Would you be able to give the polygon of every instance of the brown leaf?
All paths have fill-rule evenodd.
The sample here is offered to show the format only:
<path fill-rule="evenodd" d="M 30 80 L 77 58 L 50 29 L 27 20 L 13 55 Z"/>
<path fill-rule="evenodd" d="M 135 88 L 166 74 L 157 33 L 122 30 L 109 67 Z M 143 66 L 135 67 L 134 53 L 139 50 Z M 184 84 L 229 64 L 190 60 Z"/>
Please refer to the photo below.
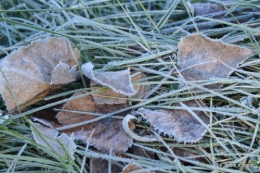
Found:
<path fill-rule="evenodd" d="M 123 152 L 127 150 L 131 146 L 133 141 L 124 131 L 122 127 L 122 119 L 107 118 L 82 126 L 64 131 L 69 134 L 73 132 L 75 133 L 75 139 L 83 140 L 85 142 L 90 142 L 90 146 L 93 146 L 100 150 L 109 152 L 111 148 L 113 153 Z M 125 108 L 129 106 L 128 104 L 115 104 L 111 105 L 107 104 L 98 104 L 94 102 L 92 96 L 89 95 L 84 97 L 75 99 L 66 103 L 63 108 L 65 110 L 74 110 L 78 111 L 87 112 L 85 114 L 81 113 L 66 112 L 64 111 L 58 113 L 57 118 L 60 123 L 64 125 L 68 125 L 85 121 L 86 121 L 97 117 L 90 113 L 102 114 L 106 115 L 105 114 L 119 110 Z M 85 94 L 80 92 L 73 95 L 72 97 L 81 96 L 79 95 Z M 127 113 L 122 113 L 123 116 Z M 92 130 L 93 133 L 91 137 Z"/>
<path fill-rule="evenodd" d="M 213 40 L 203 35 L 199 34 L 195 34 L 182 38 L 178 46 L 179 50 L 177 55 L 178 61 L 178 68 L 185 79 L 189 81 L 202 80 L 207 80 L 211 78 L 226 78 L 233 72 L 233 68 L 235 68 L 247 58 L 255 54 L 255 52 L 249 49 L 233 45 L 227 44 L 217 40 Z M 215 84 L 207 87 L 213 89 L 218 88 L 222 85 L 220 84 Z"/>
<path fill-rule="evenodd" d="M 90 164 L 90 173 L 107 173 L 109 172 L 113 173 L 117 173 L 121 172 L 122 168 L 121 168 L 115 164 L 112 164 L 111 166 L 111 170 L 109 170 L 109 165 L 108 161 L 101 158 L 92 158 Z"/>
<path fill-rule="evenodd" d="M 130 70 L 129 69 L 115 72 L 97 72 L 93 71 L 93 67 L 94 67 L 92 63 L 88 62 L 89 63 L 86 63 L 81 66 L 82 72 L 84 75 L 93 81 L 104 86 L 106 86 L 110 88 L 114 91 L 125 95 L 132 95 L 136 93 L 131 82 L 130 74 Z"/>
<path fill-rule="evenodd" d="M 66 151 L 64 151 L 62 146 L 57 142 L 54 140 L 59 140 L 60 143 L 64 146 L 67 151 L 72 150 L 72 151 L 73 152 L 69 153 L 72 158 L 74 153 L 76 146 L 74 142 L 67 134 L 63 133 L 62 134 L 58 136 L 59 132 L 51 127 L 49 127 L 42 125 L 38 123 L 32 123 L 34 127 L 40 132 L 42 133 L 41 137 L 34 129 L 34 128 L 31 128 L 34 139 L 37 143 L 48 148 L 49 148 L 50 145 L 52 149 L 53 150 L 63 157 L 66 157 Z"/>
<path fill-rule="evenodd" d="M 70 68 L 76 64 L 73 57 L 74 55 L 76 59 L 79 58 L 79 52 L 75 49 L 71 53 L 70 47 L 74 45 L 69 45 L 65 39 L 57 38 L 46 38 L 48 39 L 40 40 L 36 41 L 27 47 L 22 48 L 15 51 L 0 61 L 0 67 L 2 71 L 0 78 L 0 91 L 9 112 L 15 111 L 17 107 L 16 108 L 15 99 L 22 110 L 23 109 L 22 105 L 33 104 L 40 97 L 44 97 L 53 86 L 50 85 L 52 78 L 52 73 L 56 66 L 61 62 L 65 64 Z M 55 83 L 55 79 L 53 79 L 53 83 Z"/>
<path fill-rule="evenodd" d="M 171 138 L 172 136 L 179 142 L 196 142 L 200 140 L 206 132 L 206 128 L 187 111 L 185 110 L 168 110 L 164 109 L 152 110 L 141 108 L 136 112 L 138 113 L 150 123 L 154 128 L 160 132 L 170 136 Z M 201 111 L 194 111 L 201 120 L 208 126 L 209 122 L 207 115 L 203 114 L 205 113 Z M 189 101 L 185 103 L 185 104 L 190 107 L 198 107 L 197 103 L 194 101 Z M 180 106 L 180 104 L 176 104 L 172 106 Z"/>
<path fill-rule="evenodd" d="M 127 103 L 127 99 L 125 95 L 120 93 L 116 92 L 109 88 L 101 88 L 99 84 L 92 82 L 91 83 L 91 90 L 93 93 L 92 95 L 95 102 L 96 102 L 99 104 L 105 104 L 103 103 L 112 104 L 122 104 Z M 138 84 L 140 85 L 134 85 L 134 89 L 136 92 L 135 94 L 131 96 L 131 98 L 136 99 L 140 99 L 144 97 L 150 90 L 150 85 L 142 85 Z M 136 75 L 131 78 L 132 83 L 140 82 L 139 81 L 141 80 L 147 82 L 147 80 L 145 80 L 146 77 L 144 73 L 141 73 Z"/>

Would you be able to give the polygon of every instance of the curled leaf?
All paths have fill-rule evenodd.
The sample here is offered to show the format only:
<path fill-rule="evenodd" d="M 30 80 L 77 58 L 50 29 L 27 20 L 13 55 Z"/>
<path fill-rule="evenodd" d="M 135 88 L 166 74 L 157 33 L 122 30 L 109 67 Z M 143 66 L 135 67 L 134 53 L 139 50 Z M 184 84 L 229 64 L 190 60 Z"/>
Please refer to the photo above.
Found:
<path fill-rule="evenodd" d="M 132 173 L 130 172 L 134 171 L 132 172 L 137 171 L 140 173 L 152 173 L 149 171 L 142 171 L 142 168 L 134 164 L 131 163 L 127 165 L 123 168 L 123 173 Z"/>
<path fill-rule="evenodd" d="M 234 45 L 226 44 L 220 41 L 211 39 L 203 35 L 199 34 L 195 34 L 182 38 L 178 46 L 179 50 L 177 55 L 178 61 L 178 68 L 185 79 L 189 81 L 202 80 L 207 80 L 211 78 L 226 78 L 232 73 L 234 68 L 235 68 L 247 58 L 255 54 L 255 52 L 249 49 L 240 47 Z M 214 84 L 207 87 L 214 89 L 218 88 L 222 85 L 218 84 Z"/>
<path fill-rule="evenodd" d="M 97 83 L 91 82 L 91 90 L 93 93 L 92 95 L 95 102 L 96 102 L 99 104 L 105 104 L 103 103 L 112 104 L 122 104 L 127 103 L 127 97 L 123 94 L 116 92 L 109 88 L 100 87 Z M 144 97 L 150 90 L 150 85 L 145 85 L 137 84 L 135 83 L 139 83 L 140 79 L 142 81 L 147 81 L 144 73 L 139 73 L 141 74 L 134 75 L 131 79 L 132 83 L 134 84 L 134 88 L 136 92 L 135 94 L 130 97 L 133 99 L 140 99 Z"/>
<path fill-rule="evenodd" d="M 56 84 L 56 80 L 62 80 L 60 76 L 55 71 L 55 67 L 60 64 L 67 64 L 67 71 L 76 64 L 74 58 L 77 59 L 79 58 L 79 54 L 78 50 L 74 49 L 72 53 L 71 48 L 73 44 L 69 44 L 65 39 L 57 38 L 46 38 L 48 39 L 40 40 L 36 41 L 27 47 L 22 48 L 15 51 L 0 61 L 0 67 L 1 71 L 0 78 L 0 92 L 4 100 L 6 105 L 9 112 L 15 111 L 18 105 L 22 109 L 26 106 L 35 102 L 39 98 L 43 97 L 55 86 L 51 86 L 51 82 Z M 52 76 L 52 72 L 57 75 Z"/>
<path fill-rule="evenodd" d="M 165 134 L 166 135 L 173 136 L 177 141 L 182 142 L 196 142 L 200 140 L 206 132 L 206 128 L 187 111 L 185 110 L 168 110 L 164 109 L 152 110 L 141 108 L 136 112 L 138 113 L 151 124 L 154 128 L 160 132 Z M 207 116 L 204 112 L 200 111 L 194 111 L 201 120 L 207 125 L 209 124 L 209 121 Z M 185 104 L 191 107 L 198 107 L 197 103 L 193 101 L 189 101 Z M 179 106 L 181 105 L 177 104 L 173 106 Z"/>
<path fill-rule="evenodd" d="M 104 86 L 106 86 L 112 89 L 116 92 L 119 93 L 126 95 L 132 95 L 136 93 L 131 82 L 130 74 L 130 70 L 129 69 L 115 72 L 95 72 L 93 71 L 93 67 L 94 67 L 92 63 L 89 62 L 82 65 L 81 68 L 84 75 L 95 82 Z"/>
<path fill-rule="evenodd" d="M 40 133 L 41 131 L 41 135 L 40 136 L 34 128 L 31 128 L 34 139 L 37 143 L 50 149 L 54 151 L 63 157 L 66 157 L 66 153 L 69 153 L 72 158 L 74 153 L 76 146 L 74 142 L 67 134 L 63 133 L 62 134 L 58 136 L 59 132 L 56 130 L 52 128 L 42 125 L 38 123 L 33 123 L 33 125 Z M 64 151 L 62 144 L 64 147 L 67 151 Z M 61 144 L 60 144 L 56 141 L 58 140 Z M 68 151 L 71 151 L 70 154 Z M 50 146 L 51 148 L 48 147 Z"/>
<path fill-rule="evenodd" d="M 109 166 L 109 162 L 107 160 L 100 158 L 92 158 L 90 162 L 90 173 L 104 173 L 102 172 L 107 173 L 109 172 L 114 173 L 118 173 L 122 171 L 122 168 L 118 166 L 116 165 L 118 164 L 112 164 L 110 168 Z"/>

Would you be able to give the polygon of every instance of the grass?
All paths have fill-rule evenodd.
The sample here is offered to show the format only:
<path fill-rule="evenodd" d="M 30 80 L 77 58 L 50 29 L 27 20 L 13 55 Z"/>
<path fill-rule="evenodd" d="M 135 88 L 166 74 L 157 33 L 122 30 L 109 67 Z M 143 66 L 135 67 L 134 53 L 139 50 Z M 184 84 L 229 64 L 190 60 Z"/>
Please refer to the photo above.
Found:
<path fill-rule="evenodd" d="M 10 119 L 0 126 L 0 172 L 90 172 L 90 158 L 99 157 L 108 160 L 110 164 L 114 163 L 121 167 L 129 163 L 134 163 L 144 168 L 148 171 L 158 170 L 165 172 L 258 172 L 260 165 L 260 133 L 259 92 L 260 86 L 259 37 L 260 33 L 259 16 L 260 1 L 254 0 L 249 1 L 241 0 L 225 5 L 225 11 L 202 16 L 193 16 L 191 5 L 195 0 L 190 4 L 183 0 L 142 0 L 134 1 L 112 0 L 97 0 L 93 1 L 81 0 L 49 1 L 33 0 L 1 0 L 0 5 L 0 56 L 4 57 L 14 50 L 28 44 L 33 40 L 52 36 L 65 37 L 76 44 L 81 53 L 81 63 L 90 61 L 95 65 L 96 69 L 111 70 L 125 69 L 126 67 L 146 73 L 148 81 L 142 84 L 158 88 L 147 98 L 134 102 L 128 109 L 136 109 L 140 107 L 174 109 L 171 105 L 178 102 L 197 99 L 205 102 L 207 106 L 202 109 L 210 114 L 210 125 L 204 138 L 197 143 L 178 143 L 172 138 L 161 136 L 161 142 L 143 143 L 135 141 L 133 145 L 156 155 L 156 159 L 126 153 L 127 158 L 100 153 L 78 142 L 74 160 L 68 157 L 64 158 L 33 141 L 28 118 L 40 111 L 68 101 L 69 99 L 59 100 L 47 105 L 39 105 L 19 114 L 13 115 Z M 217 38 L 226 43 L 230 43 L 256 50 L 258 54 L 248 59 L 227 79 L 214 79 L 193 84 L 184 81 L 187 85 L 181 89 L 177 89 L 179 81 L 176 71 L 171 71 L 177 63 L 176 57 L 178 41 L 183 37 L 191 33 L 202 33 L 212 38 Z M 56 97 L 69 95 L 79 90 L 87 90 L 80 84 L 70 85 L 71 91 L 44 98 L 46 100 Z M 221 89 L 213 90 L 205 89 L 204 85 L 218 82 L 225 84 Z M 189 91 L 195 87 L 207 92 L 195 96 Z M 177 154 L 177 149 L 189 153 L 189 157 Z M 224 19 L 211 18 L 218 15 L 225 15 Z M 190 108 L 191 113 L 196 108 Z"/>

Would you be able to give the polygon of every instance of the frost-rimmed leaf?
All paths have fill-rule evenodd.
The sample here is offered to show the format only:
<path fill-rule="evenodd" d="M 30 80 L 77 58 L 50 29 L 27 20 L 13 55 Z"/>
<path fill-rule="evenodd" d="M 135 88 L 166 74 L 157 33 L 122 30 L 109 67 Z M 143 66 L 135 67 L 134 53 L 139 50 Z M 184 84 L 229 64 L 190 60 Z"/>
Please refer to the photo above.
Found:
<path fill-rule="evenodd" d="M 50 145 L 51 147 L 51 148 L 61 156 L 65 158 L 67 153 L 69 153 L 72 158 L 74 158 L 73 155 L 76 148 L 76 146 L 74 142 L 67 134 L 63 133 L 60 135 L 59 136 L 59 132 L 51 127 L 48 127 L 43 125 L 39 123 L 32 123 L 35 128 L 40 132 L 42 133 L 41 137 L 34 129 L 33 127 L 32 129 L 31 127 L 34 140 L 39 144 L 48 148 Z M 56 141 L 54 140 L 59 140 L 59 141 L 67 150 L 67 152 L 65 151 L 64 150 L 62 146 Z M 70 153 L 68 152 L 69 150 L 73 152 Z"/>
<path fill-rule="evenodd" d="M 165 109 L 151 110 L 143 108 L 139 108 L 137 112 L 138 113 L 145 119 L 157 130 L 161 133 L 168 135 L 175 138 L 178 142 L 196 142 L 200 140 L 206 132 L 206 127 L 205 127 L 191 115 L 188 111 L 184 110 L 167 110 Z M 209 122 L 207 115 L 202 111 L 194 111 L 201 120 L 208 126 Z M 185 103 L 185 104 L 190 107 L 198 107 L 197 103 L 193 101 L 189 101 Z M 180 106 L 180 104 L 175 104 L 172 106 Z"/>
<path fill-rule="evenodd" d="M 136 93 L 136 92 L 133 87 L 131 80 L 130 74 L 130 70 L 128 67 L 128 69 L 115 72 L 97 72 L 93 71 L 93 65 L 91 62 L 87 62 L 89 63 L 86 63 L 81 66 L 82 72 L 85 76 L 97 83 L 110 88 L 114 90 L 113 91 L 126 95 L 132 95 Z"/>
<path fill-rule="evenodd" d="M 58 38 L 46 38 L 46 39 L 35 41 L 30 46 L 24 47 L 12 52 L 11 54 L 4 58 L 0 60 L 1 75 L 0 76 L 0 91 L 9 112 L 12 112 L 16 110 L 16 101 L 18 106 L 22 109 L 25 107 L 23 105 L 33 104 L 39 98 L 40 98 L 46 95 L 54 86 L 50 85 L 52 77 L 52 72 L 57 65 L 61 62 L 67 64 L 70 68 L 76 64 L 75 62 L 79 57 L 79 52 L 76 48 L 72 51 L 73 44 L 66 41 L 66 39 Z M 55 80 L 52 82 L 55 83 Z"/>
<path fill-rule="evenodd" d="M 185 37 L 183 37 L 178 45 L 179 49 L 177 56 L 178 60 L 178 68 L 185 79 L 189 81 L 202 80 L 207 80 L 211 78 L 227 78 L 234 70 L 241 63 L 247 58 L 255 54 L 255 51 L 245 48 L 233 45 L 223 43 L 222 41 L 216 40 L 211 39 L 201 34 L 195 34 Z M 219 88 L 222 84 L 214 84 L 207 87 L 214 89 Z"/>
<path fill-rule="evenodd" d="M 92 95 L 95 102 L 96 102 L 99 104 L 105 104 L 103 103 L 112 104 L 122 104 L 127 103 L 127 98 L 124 94 L 118 93 L 109 88 L 105 88 L 101 89 L 100 85 L 94 82 L 91 82 L 91 90 L 93 93 Z M 150 85 L 134 85 L 134 88 L 136 92 L 133 96 L 132 94 L 131 97 L 133 99 L 140 99 L 144 97 L 150 90 Z M 139 73 L 141 74 L 134 75 L 131 79 L 132 83 L 138 82 L 140 80 L 147 82 L 147 80 L 145 80 L 146 76 L 144 73 Z"/>
<path fill-rule="evenodd" d="M 73 82 L 79 77 L 79 73 L 77 71 L 77 65 L 74 65 L 71 69 L 69 65 L 60 61 L 59 64 L 57 64 L 51 74 L 52 76 L 51 80 L 51 84 L 67 84 Z"/>
<path fill-rule="evenodd" d="M 125 152 L 128 148 L 132 146 L 133 139 L 128 136 L 124 131 L 122 125 L 122 119 L 116 119 L 108 117 L 92 123 L 76 128 L 66 130 L 65 132 L 69 134 L 74 132 L 75 136 L 75 139 L 81 140 L 86 143 L 89 142 L 90 146 L 93 146 L 100 150 L 110 152 L 111 148 L 113 153 Z M 85 121 L 89 120 L 98 117 L 92 114 L 96 114 L 103 115 L 128 107 L 130 104 L 115 104 L 111 105 L 107 104 L 98 104 L 94 102 L 92 97 L 93 96 L 89 95 L 81 98 L 74 99 L 68 102 L 63 106 L 63 110 L 68 110 L 60 112 L 57 116 L 57 120 L 63 125 L 68 125 Z M 71 97 L 79 96 L 86 93 L 81 92 L 77 92 Z M 83 113 L 68 112 L 70 111 L 80 111 Z M 119 116 L 123 116 L 127 113 L 118 114 Z"/>

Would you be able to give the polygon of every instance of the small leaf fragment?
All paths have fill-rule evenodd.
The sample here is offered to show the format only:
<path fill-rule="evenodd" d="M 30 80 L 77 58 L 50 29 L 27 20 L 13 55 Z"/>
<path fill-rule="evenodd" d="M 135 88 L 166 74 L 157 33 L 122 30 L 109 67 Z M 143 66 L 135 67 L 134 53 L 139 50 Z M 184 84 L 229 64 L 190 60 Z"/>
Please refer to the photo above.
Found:
<path fill-rule="evenodd" d="M 65 39 L 57 38 L 48 38 L 46 39 L 40 40 L 33 42 L 28 47 L 24 47 L 13 52 L 6 57 L 0 60 L 0 67 L 1 71 L 0 78 L 0 92 L 5 102 L 8 111 L 13 112 L 17 109 L 16 104 L 22 109 L 31 104 L 35 103 L 39 97 L 44 97 L 51 89 L 55 87 L 50 85 L 52 76 L 52 72 L 59 63 L 61 62 L 71 67 L 76 64 L 74 58 L 75 55 L 75 59 L 79 59 L 79 51 L 75 49 L 72 52 L 70 47 L 74 47 L 72 43 L 68 44 L 68 43 Z"/>
<path fill-rule="evenodd" d="M 136 93 L 131 82 L 130 71 L 129 69 L 115 72 L 95 72 L 93 71 L 93 67 L 94 67 L 92 63 L 89 62 L 82 65 L 81 68 L 84 75 L 95 82 L 104 86 L 106 86 L 112 89 L 113 89 L 113 91 L 126 95 L 132 95 Z"/>
<path fill-rule="evenodd" d="M 73 155 L 76 148 L 76 146 L 74 142 L 67 134 L 63 133 L 62 134 L 58 136 L 59 132 L 53 128 L 42 125 L 39 123 L 32 123 L 35 128 L 40 132 L 42 133 L 42 136 L 39 136 L 37 132 L 32 127 L 32 133 L 35 141 L 39 144 L 48 148 L 50 146 L 51 146 L 51 148 L 61 156 L 65 158 L 66 156 L 66 151 L 64 151 L 61 145 L 57 142 L 54 140 L 59 140 L 61 144 L 63 144 L 66 149 L 68 150 L 72 150 L 72 152 L 68 154 L 73 158 Z M 44 139 L 44 140 L 42 139 L 43 137 Z M 49 146 L 48 145 L 49 143 Z"/>
<path fill-rule="evenodd" d="M 90 173 L 106 173 L 110 172 L 113 173 L 117 173 L 121 172 L 122 168 L 116 165 L 117 164 L 112 164 L 111 166 L 111 170 L 109 170 L 109 162 L 107 160 L 100 158 L 92 158 L 90 162 Z"/>
<path fill-rule="evenodd" d="M 211 78 L 227 78 L 232 73 L 234 68 L 237 68 L 240 63 L 241 63 L 247 58 L 255 54 L 255 51 L 245 48 L 237 46 L 224 43 L 218 40 L 214 40 L 207 37 L 201 34 L 195 34 L 182 38 L 178 46 L 179 50 L 177 55 L 178 61 L 178 68 L 184 78 L 189 81 L 203 80 L 207 80 Z M 218 84 L 214 84 L 207 87 L 214 89 L 218 88 L 222 85 Z"/>
<path fill-rule="evenodd" d="M 190 114 L 190 113 L 185 110 L 168 110 L 164 109 L 152 110 L 141 108 L 136 112 L 138 113 L 145 119 L 157 130 L 162 133 L 166 135 L 172 136 L 179 142 L 196 142 L 200 140 L 204 135 L 206 132 L 206 127 L 205 127 L 191 115 Z M 194 111 L 197 115 L 205 124 L 209 124 L 209 121 L 207 115 L 202 111 Z M 191 107 L 198 107 L 197 103 L 193 101 L 191 101 L 184 103 L 187 105 Z M 178 104 L 176 104 L 172 106 L 181 106 Z"/>
<path fill-rule="evenodd" d="M 131 173 L 133 171 L 138 171 L 140 173 L 152 173 L 149 171 L 142 171 L 142 168 L 132 163 L 129 164 L 124 167 L 122 172 L 125 173 Z"/>
<path fill-rule="evenodd" d="M 200 2 L 196 3 L 192 4 L 192 5 L 194 9 L 194 14 L 195 16 L 202 15 L 200 16 L 216 12 L 224 11 L 226 9 L 221 5 L 216 3 L 208 2 Z"/>

